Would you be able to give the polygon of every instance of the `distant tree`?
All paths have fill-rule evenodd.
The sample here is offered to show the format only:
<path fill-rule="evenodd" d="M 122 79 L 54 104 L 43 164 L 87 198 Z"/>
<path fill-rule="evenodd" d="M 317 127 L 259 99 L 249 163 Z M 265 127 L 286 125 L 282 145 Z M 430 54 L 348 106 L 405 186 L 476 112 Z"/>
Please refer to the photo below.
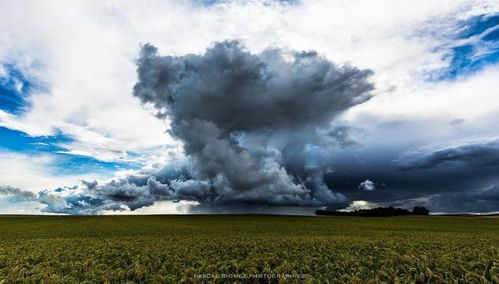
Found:
<path fill-rule="evenodd" d="M 392 216 L 415 215 L 429 215 L 429 210 L 423 207 L 414 207 L 412 212 L 408 210 L 400 208 L 396 208 L 389 206 L 391 207 L 381 207 L 369 209 L 363 209 L 351 211 L 324 210 L 316 210 L 316 215 L 339 216 L 348 216 L 371 217 L 387 217 Z"/>
<path fill-rule="evenodd" d="M 429 215 L 430 212 L 427 208 L 423 207 L 419 207 L 417 206 L 413 208 L 412 214 L 415 215 Z"/>

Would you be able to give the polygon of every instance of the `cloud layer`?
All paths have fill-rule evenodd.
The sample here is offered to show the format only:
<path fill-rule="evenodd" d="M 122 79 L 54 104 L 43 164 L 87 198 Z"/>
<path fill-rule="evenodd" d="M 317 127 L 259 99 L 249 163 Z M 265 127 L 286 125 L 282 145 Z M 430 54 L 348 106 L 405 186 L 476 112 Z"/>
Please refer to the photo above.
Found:
<path fill-rule="evenodd" d="M 428 169 L 433 168 L 445 163 L 464 163 L 473 166 L 488 166 L 499 165 L 499 139 L 493 137 L 489 138 L 476 139 L 469 141 L 464 141 L 457 145 L 450 145 L 435 149 L 420 149 L 407 152 L 394 162 L 401 170 Z"/>

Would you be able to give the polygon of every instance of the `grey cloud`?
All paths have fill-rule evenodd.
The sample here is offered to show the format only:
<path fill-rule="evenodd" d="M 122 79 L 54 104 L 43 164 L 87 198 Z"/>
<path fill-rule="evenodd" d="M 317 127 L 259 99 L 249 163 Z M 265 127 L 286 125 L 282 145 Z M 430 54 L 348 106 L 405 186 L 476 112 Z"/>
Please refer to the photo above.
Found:
<path fill-rule="evenodd" d="M 453 126 L 458 126 L 464 123 L 467 120 L 460 118 L 455 118 L 457 119 L 453 119 L 451 122 L 450 120 L 450 125 Z"/>
<path fill-rule="evenodd" d="M 178 127 L 182 120 L 198 119 L 212 122 L 225 131 L 249 131 L 257 129 L 271 129 L 290 128 L 327 123 L 335 115 L 354 105 L 367 101 L 370 97 L 368 92 L 374 88 L 366 79 L 373 73 L 368 70 L 360 70 L 350 66 L 339 67 L 314 52 L 297 52 L 290 54 L 293 58 L 290 62 L 285 59 L 285 54 L 277 49 L 264 51 L 260 54 L 252 54 L 244 50 L 237 41 L 227 41 L 214 44 L 204 55 L 168 56 L 159 56 L 155 47 L 148 44 L 143 47 L 141 56 L 138 62 L 138 71 L 139 81 L 134 88 L 136 96 L 146 103 L 153 103 L 160 112 L 159 115 L 168 115 Z"/>
<path fill-rule="evenodd" d="M 455 146 L 450 146 L 434 149 L 422 149 L 406 153 L 393 162 L 402 170 L 428 169 L 436 167 L 442 164 L 461 162 L 471 166 L 484 166 L 499 165 L 499 139 L 472 140 Z"/>
<path fill-rule="evenodd" d="M 89 181 L 84 180 L 80 181 L 88 188 L 91 189 L 95 188 L 98 184 L 98 182 L 96 181 L 89 182 Z"/>
<path fill-rule="evenodd" d="M 453 213 L 465 213 L 470 212 L 474 213 L 491 212 L 499 212 L 499 185 L 494 185 L 481 190 L 472 190 L 461 192 L 450 193 L 433 195 L 429 200 L 429 202 L 434 208 L 437 211 Z"/>
<path fill-rule="evenodd" d="M 494 185 L 478 193 L 477 196 L 479 199 L 484 200 L 495 202 L 498 202 L 499 204 L 499 185 Z"/>
<path fill-rule="evenodd" d="M 345 148 L 362 146 L 360 142 L 367 134 L 365 130 L 358 128 L 340 124 L 338 125 L 332 125 L 328 127 L 324 128 L 318 128 L 317 130 L 318 134 L 320 134 L 319 138 L 326 144 L 336 147 Z"/>
<path fill-rule="evenodd" d="M 38 195 L 30 191 L 22 190 L 18 188 L 9 186 L 6 186 L 0 185 L 0 195 L 5 195 L 23 199 L 26 200 L 36 200 Z"/>

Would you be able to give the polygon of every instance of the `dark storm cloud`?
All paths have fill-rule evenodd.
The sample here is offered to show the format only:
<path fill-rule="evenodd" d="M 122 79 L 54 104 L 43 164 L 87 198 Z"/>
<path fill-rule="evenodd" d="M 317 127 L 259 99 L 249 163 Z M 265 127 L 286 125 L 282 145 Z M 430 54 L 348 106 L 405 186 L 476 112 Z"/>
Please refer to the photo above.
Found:
<path fill-rule="evenodd" d="M 426 169 L 433 168 L 446 163 L 454 163 L 459 162 L 467 164 L 471 166 L 480 166 L 499 165 L 499 139 L 488 139 L 484 141 L 472 141 L 459 145 L 445 147 L 437 149 L 433 149 L 419 150 L 407 153 L 395 161 L 395 163 L 400 169 L 405 170 Z"/>
<path fill-rule="evenodd" d="M 366 79 L 373 72 L 349 67 L 339 67 L 314 52 L 304 52 L 288 54 L 293 58 L 285 59 L 285 54 L 277 49 L 264 51 L 260 54 L 252 54 L 244 50 L 237 41 L 228 41 L 215 44 L 202 55 L 188 55 L 179 57 L 158 55 L 156 48 L 151 45 L 144 45 L 138 64 L 139 81 L 135 87 L 135 95 L 145 103 L 153 103 L 163 115 L 167 115 L 173 120 L 175 127 L 182 127 L 181 121 L 188 123 L 195 119 L 212 122 L 219 128 L 226 132 L 289 128 L 323 124 L 329 122 L 332 117 L 354 105 L 364 102 L 370 98 L 368 92 L 374 88 Z"/>
<path fill-rule="evenodd" d="M 361 149 L 349 149 L 336 153 L 329 162 L 335 167 L 333 173 L 326 175 L 326 184 L 341 192 L 351 200 L 364 200 L 387 206 L 391 205 L 408 208 L 415 206 L 424 206 L 435 212 L 484 212 L 499 211 L 499 203 L 496 198 L 497 189 L 495 185 L 499 184 L 498 141 L 495 137 L 483 137 L 456 141 L 446 144 L 454 146 L 431 145 L 415 148 L 411 147 L 408 152 L 400 143 L 397 150 L 392 147 L 368 147 Z M 366 176 L 371 180 L 376 181 L 376 190 L 367 192 L 359 190 L 359 185 L 364 181 Z"/>
<path fill-rule="evenodd" d="M 489 137 L 416 148 L 421 142 L 399 142 L 398 138 L 414 125 L 402 122 L 381 125 L 379 129 L 372 129 L 370 134 L 376 136 L 366 139 L 367 131 L 339 123 L 336 116 L 349 108 L 370 98 L 369 92 L 372 88 L 368 81 L 370 72 L 349 67 L 339 67 L 313 52 L 288 53 L 278 50 L 267 50 L 258 54 L 248 53 L 238 42 L 222 42 L 214 45 L 201 55 L 160 56 L 153 46 L 145 45 L 138 61 L 138 81 L 133 92 L 143 103 L 154 105 L 159 118 L 168 118 L 171 122 L 171 135 L 182 143 L 186 157 L 154 170 L 141 170 L 122 178 L 105 183 L 85 182 L 77 189 L 66 189 L 59 194 L 48 192 L 40 195 L 41 202 L 47 205 L 45 211 L 76 214 L 91 214 L 109 210 L 135 210 L 162 200 L 198 202 L 188 210 L 195 213 L 276 212 L 291 206 L 311 208 L 318 207 L 345 208 L 352 200 L 364 200 L 385 206 L 393 205 L 400 207 L 426 206 L 434 212 L 482 212 L 499 211 L 499 205 L 496 185 L 499 181 L 499 139 Z"/>
<path fill-rule="evenodd" d="M 337 204 L 344 204 L 347 200 L 342 194 L 334 192 L 323 183 L 324 165 L 314 152 L 320 151 L 320 145 L 315 145 L 319 134 L 316 130 L 321 127 L 327 127 L 334 117 L 353 106 L 368 101 L 373 86 L 367 80 L 372 72 L 348 66 L 338 66 L 313 52 L 297 52 L 285 53 L 278 49 L 267 50 L 259 54 L 247 52 L 238 41 L 226 41 L 215 44 L 202 55 L 160 56 L 156 48 L 148 44 L 143 47 L 138 63 L 138 73 L 139 81 L 134 88 L 134 94 L 144 103 L 156 106 L 158 117 L 168 117 L 171 121 L 171 134 L 182 141 L 186 153 L 190 160 L 190 181 L 205 182 L 211 190 L 193 188 L 186 197 L 197 201 L 217 203 L 244 202 L 259 204 L 311 206 Z M 329 134 L 338 137 L 346 137 L 339 129 Z M 293 148 L 293 158 L 289 154 L 289 147 Z M 341 143 L 351 143 L 345 139 Z M 199 192 L 203 197 L 195 196 Z"/>
<path fill-rule="evenodd" d="M 199 202 L 196 210 L 203 208 L 243 208 L 242 203 L 254 208 L 273 206 L 348 206 L 348 200 L 343 194 L 330 190 L 323 181 L 331 146 L 345 147 L 351 143 L 348 129 L 331 128 L 330 122 L 339 114 L 353 106 L 369 100 L 373 85 L 367 81 L 372 72 L 348 66 L 338 66 L 314 52 L 284 52 L 278 49 L 266 50 L 258 54 L 247 52 L 238 41 L 217 42 L 202 55 L 160 56 L 156 48 L 149 44 L 144 46 L 138 60 L 138 82 L 134 88 L 134 94 L 145 104 L 151 104 L 156 108 L 158 117 L 171 120 L 171 135 L 182 142 L 187 159 L 180 162 L 173 162 L 161 169 L 139 171 L 132 175 L 106 183 L 85 182 L 73 192 L 69 189 L 59 194 L 44 192 L 43 203 L 47 205 L 45 211 L 85 214 L 109 210 L 135 209 L 150 205 L 159 200 L 182 200 Z"/>
<path fill-rule="evenodd" d="M 471 212 L 475 213 L 490 212 L 499 212 L 499 185 L 494 185 L 482 190 L 474 190 L 445 194 L 438 194 L 430 198 L 428 203 L 432 205 L 436 211 L 455 213 L 464 213 Z"/>

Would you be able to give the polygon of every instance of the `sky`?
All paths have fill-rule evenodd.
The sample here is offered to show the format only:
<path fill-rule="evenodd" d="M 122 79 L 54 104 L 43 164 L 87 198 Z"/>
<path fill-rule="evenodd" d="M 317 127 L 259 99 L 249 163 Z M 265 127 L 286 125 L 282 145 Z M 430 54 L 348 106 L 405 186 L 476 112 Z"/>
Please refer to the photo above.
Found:
<path fill-rule="evenodd" d="M 310 214 L 319 208 L 350 210 L 383 206 L 403 207 L 426 206 L 433 213 L 499 213 L 499 73 L 499 3 L 493 0 L 349 1 L 343 0 L 277 1 L 243 0 L 47 1 L 0 1 L 0 214 L 145 214 L 246 213 Z"/>

